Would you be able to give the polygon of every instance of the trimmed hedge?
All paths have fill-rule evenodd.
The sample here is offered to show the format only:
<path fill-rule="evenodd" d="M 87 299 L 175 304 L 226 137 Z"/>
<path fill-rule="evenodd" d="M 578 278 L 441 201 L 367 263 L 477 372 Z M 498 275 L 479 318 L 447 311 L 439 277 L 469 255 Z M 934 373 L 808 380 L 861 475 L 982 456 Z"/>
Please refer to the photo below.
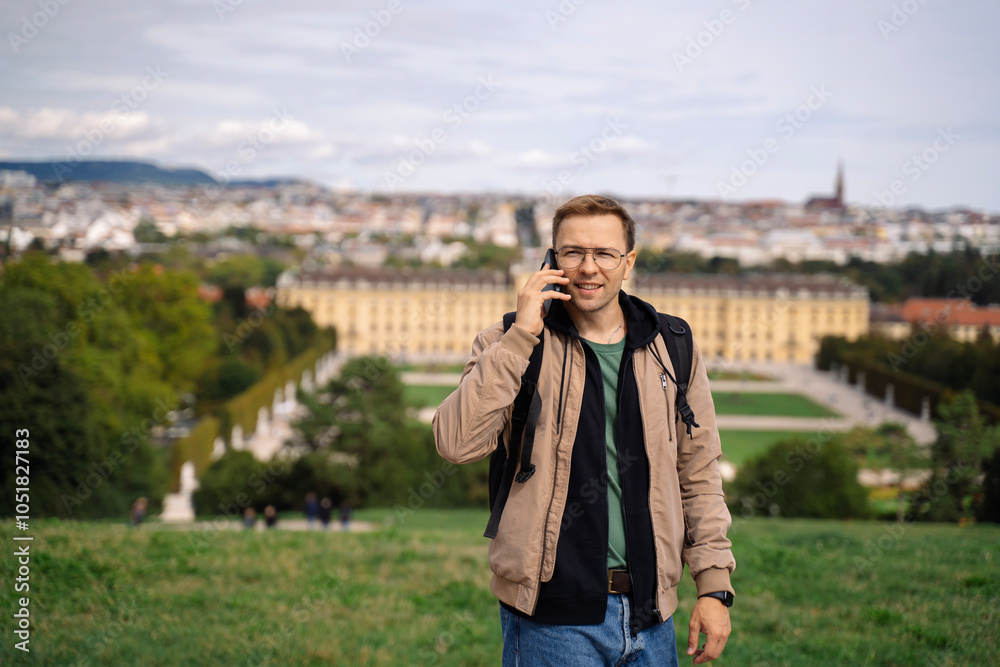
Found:
<path fill-rule="evenodd" d="M 258 413 L 261 407 L 272 405 L 276 388 L 285 386 L 290 379 L 298 384 L 304 371 L 313 368 L 318 360 L 334 349 L 333 338 L 322 334 L 316 344 L 281 367 L 271 371 L 258 382 L 245 391 L 222 404 L 213 415 L 204 417 L 199 421 L 189 434 L 175 443 L 171 454 L 170 477 L 171 492 L 177 492 L 179 488 L 181 467 L 185 461 L 191 460 L 195 463 L 196 476 L 200 477 L 211 463 L 211 455 L 215 438 L 221 435 L 226 444 L 227 450 L 231 449 L 231 433 L 234 425 L 240 425 L 245 436 L 252 434 L 256 428 Z"/>
<path fill-rule="evenodd" d="M 819 370 L 831 370 L 835 366 L 846 367 L 848 371 L 848 382 L 856 384 L 859 372 L 864 372 L 865 392 L 884 400 L 889 385 L 893 386 L 893 404 L 898 407 L 917 416 L 921 415 L 924 397 L 929 399 L 932 418 L 937 415 L 937 407 L 941 402 L 950 403 L 957 392 L 950 387 L 915 374 L 893 369 L 888 365 L 877 360 L 870 350 L 856 350 L 852 344 L 840 337 L 824 337 L 817 355 L 816 365 Z M 1000 407 L 984 401 L 977 401 L 980 411 L 994 424 L 1000 423 Z"/>

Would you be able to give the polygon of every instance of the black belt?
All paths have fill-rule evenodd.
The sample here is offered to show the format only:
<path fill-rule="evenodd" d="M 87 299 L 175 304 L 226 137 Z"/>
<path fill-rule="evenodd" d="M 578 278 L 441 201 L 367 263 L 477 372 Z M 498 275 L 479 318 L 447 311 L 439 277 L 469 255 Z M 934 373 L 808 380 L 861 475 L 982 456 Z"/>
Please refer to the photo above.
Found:
<path fill-rule="evenodd" d="M 631 580 L 627 570 L 608 569 L 608 594 L 628 594 L 632 592 Z"/>

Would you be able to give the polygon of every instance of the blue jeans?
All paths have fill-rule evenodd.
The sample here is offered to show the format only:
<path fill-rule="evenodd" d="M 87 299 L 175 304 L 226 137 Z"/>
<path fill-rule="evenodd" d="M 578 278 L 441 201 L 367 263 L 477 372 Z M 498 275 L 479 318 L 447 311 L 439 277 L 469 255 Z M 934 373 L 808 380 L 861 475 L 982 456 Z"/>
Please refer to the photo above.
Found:
<path fill-rule="evenodd" d="M 503 641 L 502 667 L 577 667 L 630 665 L 635 666 L 677 667 L 678 663 L 674 625 L 671 617 L 661 624 L 641 631 L 634 638 L 629 630 L 630 604 L 627 596 L 610 593 L 604 623 L 592 625 L 555 625 L 540 623 L 519 616 L 500 606 Z"/>

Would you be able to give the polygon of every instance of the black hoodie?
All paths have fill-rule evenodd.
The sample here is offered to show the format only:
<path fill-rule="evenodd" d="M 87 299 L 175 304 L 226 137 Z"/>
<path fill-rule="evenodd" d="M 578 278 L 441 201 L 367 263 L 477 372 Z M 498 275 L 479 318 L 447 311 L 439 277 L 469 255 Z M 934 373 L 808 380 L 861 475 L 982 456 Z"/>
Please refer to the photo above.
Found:
<path fill-rule="evenodd" d="M 584 345 L 574 324 L 560 301 L 554 301 L 544 322 L 571 351 L 582 350 L 586 360 L 586 379 L 576 438 L 573 447 L 568 494 L 561 525 L 552 579 L 541 583 L 539 598 L 532 620 L 549 624 L 582 625 L 602 623 L 605 619 L 608 591 L 607 554 L 608 540 L 607 468 L 604 389 L 599 362 L 593 351 Z M 635 376 L 632 360 L 635 350 L 650 344 L 661 333 L 657 311 L 649 304 L 621 290 L 618 299 L 628 327 L 618 380 L 618 412 L 619 424 L 618 457 L 622 485 L 628 567 L 632 582 L 632 634 L 661 622 L 659 610 L 655 608 L 656 562 L 652 525 L 648 503 L 650 476 Z M 543 401 L 560 400 L 564 388 L 560 386 L 559 397 L 541 396 Z M 509 605 L 503 604 L 512 613 L 528 617 Z"/>

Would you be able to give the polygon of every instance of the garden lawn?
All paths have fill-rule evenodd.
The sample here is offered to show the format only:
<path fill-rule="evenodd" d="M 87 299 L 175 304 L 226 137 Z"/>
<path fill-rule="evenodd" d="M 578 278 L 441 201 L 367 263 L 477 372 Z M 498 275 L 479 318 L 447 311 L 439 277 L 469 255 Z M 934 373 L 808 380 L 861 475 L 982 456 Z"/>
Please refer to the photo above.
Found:
<path fill-rule="evenodd" d="M 712 392 L 717 414 L 724 415 L 750 415 L 818 418 L 823 417 L 837 417 L 841 415 L 824 407 L 801 395 L 784 393 L 756 393 Z"/>
<path fill-rule="evenodd" d="M 776 443 L 783 440 L 797 438 L 809 439 L 816 436 L 816 432 L 778 431 L 732 430 L 720 430 L 720 435 L 724 460 L 738 466 L 747 460 L 763 453 Z"/>
<path fill-rule="evenodd" d="M 9 553 L 0 561 L 1 634 L 0 665 L 96 665 L 190 666 L 203 665 L 498 665 L 501 645 L 497 603 L 488 589 L 487 540 L 480 535 L 488 517 L 485 511 L 419 509 L 411 513 L 388 510 L 358 510 L 356 519 L 393 523 L 374 533 L 191 531 L 146 524 L 135 531 L 120 524 L 33 521 L 30 566 L 31 654 L 14 650 L 12 626 L 16 561 Z M 717 665 L 987 665 L 1000 661 L 1000 526 L 903 525 L 836 521 L 745 519 L 737 516 L 730 532 L 738 565 L 733 581 L 737 592 L 730 643 Z M 691 663 L 683 654 L 694 587 L 687 574 L 680 585 L 681 607 L 674 616 L 683 666 Z M 13 524 L 0 523 L 0 537 L 10 545 Z"/>

